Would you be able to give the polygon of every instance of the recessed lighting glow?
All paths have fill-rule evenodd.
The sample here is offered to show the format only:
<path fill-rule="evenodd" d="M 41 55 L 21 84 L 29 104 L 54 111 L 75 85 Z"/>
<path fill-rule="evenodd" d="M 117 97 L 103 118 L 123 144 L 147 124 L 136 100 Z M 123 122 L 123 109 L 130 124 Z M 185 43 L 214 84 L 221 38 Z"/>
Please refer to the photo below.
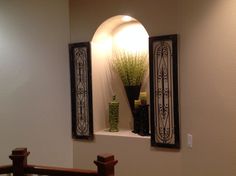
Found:
<path fill-rule="evenodd" d="M 131 21 L 133 19 L 129 16 L 124 16 L 123 18 L 122 16 L 122 21 L 127 22 Z"/>
<path fill-rule="evenodd" d="M 124 50 L 130 52 L 146 52 L 148 49 L 148 35 L 146 31 L 142 25 L 135 23 L 137 24 L 132 24 L 126 25 L 121 28 L 117 31 L 113 37 L 113 43 L 116 50 Z"/>

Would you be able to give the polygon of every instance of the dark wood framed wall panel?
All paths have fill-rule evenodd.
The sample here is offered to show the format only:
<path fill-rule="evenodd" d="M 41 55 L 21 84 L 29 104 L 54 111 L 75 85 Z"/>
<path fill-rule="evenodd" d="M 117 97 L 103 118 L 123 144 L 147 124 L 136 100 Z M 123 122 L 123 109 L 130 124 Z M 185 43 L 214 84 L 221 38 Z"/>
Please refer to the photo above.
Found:
<path fill-rule="evenodd" d="M 178 85 L 178 79 L 177 40 L 177 36 L 176 34 L 170 35 L 150 37 L 149 39 L 150 79 L 150 90 L 151 124 L 151 145 L 154 146 L 172 148 L 180 148 L 179 125 Z"/>
<path fill-rule="evenodd" d="M 78 139 L 93 139 L 93 114 L 92 91 L 92 78 L 91 73 L 92 75 L 91 60 L 91 46 L 89 42 L 83 42 L 70 44 L 69 45 L 70 65 L 71 87 L 71 94 L 72 116 L 72 134 L 73 138 Z"/>

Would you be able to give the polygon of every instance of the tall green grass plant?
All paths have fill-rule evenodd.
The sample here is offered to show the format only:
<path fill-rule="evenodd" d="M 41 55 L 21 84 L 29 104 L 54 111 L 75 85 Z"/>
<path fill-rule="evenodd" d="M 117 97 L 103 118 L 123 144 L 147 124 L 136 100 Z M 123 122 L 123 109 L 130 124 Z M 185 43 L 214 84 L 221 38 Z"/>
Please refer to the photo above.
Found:
<path fill-rule="evenodd" d="M 125 87 L 126 86 L 134 86 L 141 85 L 148 67 L 147 59 L 148 55 L 145 53 L 138 52 L 132 53 L 134 52 L 121 51 L 117 51 L 119 52 L 115 52 L 112 59 L 112 65 L 119 75 Z"/>

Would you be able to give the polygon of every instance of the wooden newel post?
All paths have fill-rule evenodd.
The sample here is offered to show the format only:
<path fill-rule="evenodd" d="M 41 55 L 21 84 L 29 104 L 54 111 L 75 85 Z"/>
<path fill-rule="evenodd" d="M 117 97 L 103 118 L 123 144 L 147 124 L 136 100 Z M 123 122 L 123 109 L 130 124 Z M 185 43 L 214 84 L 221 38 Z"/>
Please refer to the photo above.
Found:
<path fill-rule="evenodd" d="M 27 148 L 16 148 L 16 149 L 12 151 L 12 154 L 8 157 L 12 160 L 13 166 L 13 176 L 24 176 L 24 168 L 27 164 L 27 156 L 29 155 L 29 151 L 28 153 Z"/>
<path fill-rule="evenodd" d="M 115 164 L 119 161 L 115 160 L 114 159 L 114 155 L 105 154 L 103 155 L 99 155 L 97 156 L 97 160 L 93 162 L 97 165 L 98 175 L 99 176 L 114 176 L 114 172 L 115 170 L 114 168 Z"/>

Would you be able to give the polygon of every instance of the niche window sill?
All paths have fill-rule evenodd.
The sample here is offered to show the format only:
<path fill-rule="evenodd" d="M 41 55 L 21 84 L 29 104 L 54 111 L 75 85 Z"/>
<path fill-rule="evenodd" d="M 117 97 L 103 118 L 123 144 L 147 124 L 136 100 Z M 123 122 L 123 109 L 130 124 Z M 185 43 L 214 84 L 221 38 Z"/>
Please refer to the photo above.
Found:
<path fill-rule="evenodd" d="M 125 129 L 119 129 L 119 131 L 117 132 L 109 132 L 109 130 L 107 129 L 99 131 L 97 131 L 95 133 L 95 135 L 106 136 L 113 136 L 124 137 L 133 138 L 137 138 L 150 139 L 150 136 L 143 136 L 136 134 L 129 130 Z"/>

